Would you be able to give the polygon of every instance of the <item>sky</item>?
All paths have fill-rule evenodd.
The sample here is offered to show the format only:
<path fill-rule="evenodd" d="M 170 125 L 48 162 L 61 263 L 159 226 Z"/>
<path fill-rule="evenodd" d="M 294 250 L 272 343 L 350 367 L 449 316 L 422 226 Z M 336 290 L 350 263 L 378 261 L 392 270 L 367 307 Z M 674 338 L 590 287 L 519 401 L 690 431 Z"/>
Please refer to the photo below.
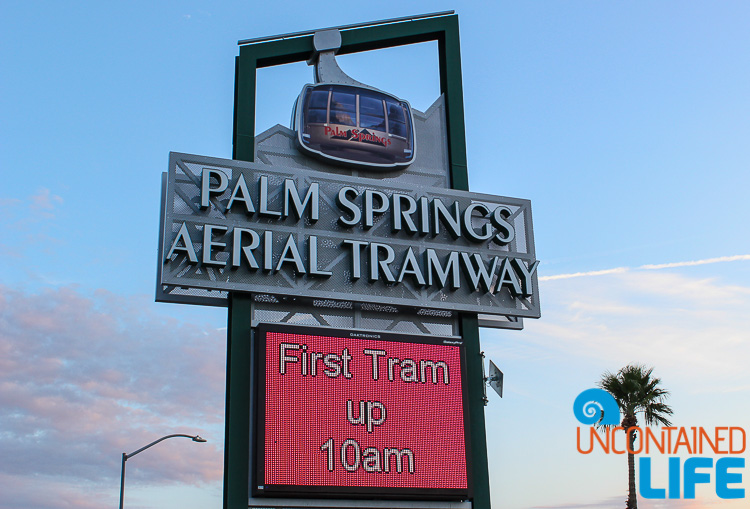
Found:
<path fill-rule="evenodd" d="M 506 374 L 503 400 L 490 391 L 486 415 L 493 508 L 502 509 L 622 508 L 627 488 L 625 457 L 577 453 L 572 402 L 581 391 L 595 386 L 602 373 L 636 362 L 651 366 L 669 392 L 676 426 L 750 426 L 750 143 L 750 7 L 746 2 L 642 1 L 349 2 L 41 2 L 5 0 L 0 13 L 0 509 L 112 508 L 118 501 L 121 456 L 169 433 L 201 434 L 209 442 L 170 439 L 128 461 L 126 507 L 221 507 L 226 340 L 226 309 L 154 303 L 161 173 L 166 171 L 169 151 L 231 158 L 234 57 L 241 39 L 452 9 L 459 14 L 470 190 L 532 201 L 542 312 L 540 320 L 526 320 L 524 331 L 481 330 L 482 349 Z M 356 79 L 407 99 L 424 111 L 438 96 L 437 46 L 430 43 L 339 58 L 340 66 Z M 259 72 L 257 131 L 288 121 L 294 99 L 313 74 L 301 63 Z M 746 501 L 719 500 L 710 484 L 694 500 L 640 501 L 643 508 L 740 508 Z M 654 484 L 666 485 L 666 465 L 655 461 Z M 742 486 L 750 490 L 746 469 Z"/>

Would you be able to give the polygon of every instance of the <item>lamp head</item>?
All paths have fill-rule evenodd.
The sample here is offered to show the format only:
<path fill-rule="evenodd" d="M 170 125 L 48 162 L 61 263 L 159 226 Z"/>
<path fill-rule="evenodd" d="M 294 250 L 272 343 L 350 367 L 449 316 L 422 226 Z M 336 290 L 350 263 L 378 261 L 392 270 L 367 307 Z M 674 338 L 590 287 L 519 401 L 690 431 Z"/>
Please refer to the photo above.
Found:
<path fill-rule="evenodd" d="M 203 443 L 207 442 L 207 440 L 203 438 L 198 435 L 195 436 L 191 438 L 194 442 L 198 442 Z"/>

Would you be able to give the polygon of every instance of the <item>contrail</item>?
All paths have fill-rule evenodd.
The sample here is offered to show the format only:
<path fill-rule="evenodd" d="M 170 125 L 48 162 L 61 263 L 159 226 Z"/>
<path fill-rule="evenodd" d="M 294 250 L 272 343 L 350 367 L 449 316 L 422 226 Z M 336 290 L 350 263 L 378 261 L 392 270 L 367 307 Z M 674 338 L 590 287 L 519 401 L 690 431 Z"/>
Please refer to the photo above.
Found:
<path fill-rule="evenodd" d="M 640 266 L 634 269 L 627 267 L 620 267 L 609 269 L 595 271 L 581 272 L 538 277 L 540 281 L 544 281 L 603 275 L 626 272 L 630 270 L 654 270 L 681 267 L 701 265 L 717 263 L 750 260 L 750 255 L 736 255 L 699 260 L 669 263 L 661 264 L 649 264 Z"/>
<path fill-rule="evenodd" d="M 625 267 L 616 268 L 596 271 L 582 272 L 567 274 L 563 274 L 548 276 L 543 276 L 538 278 L 540 281 L 545 280 L 550 280 L 565 279 L 581 277 L 592 276 L 596 276 L 609 274 L 626 272 L 631 269 Z"/>
<path fill-rule="evenodd" d="M 728 262 L 744 260 L 750 260 L 750 255 L 736 255 L 734 256 L 729 256 L 713 258 L 701 260 L 651 265 L 644 265 L 638 268 L 643 269 L 650 270 L 668 268 L 690 266 L 700 265 L 724 262 Z"/>

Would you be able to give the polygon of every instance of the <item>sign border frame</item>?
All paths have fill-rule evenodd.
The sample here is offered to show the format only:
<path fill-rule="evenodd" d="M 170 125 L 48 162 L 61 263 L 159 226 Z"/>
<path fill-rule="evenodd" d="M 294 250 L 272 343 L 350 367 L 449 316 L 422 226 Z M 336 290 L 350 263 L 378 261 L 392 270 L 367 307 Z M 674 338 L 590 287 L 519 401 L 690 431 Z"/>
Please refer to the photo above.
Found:
<path fill-rule="evenodd" d="M 256 378 L 254 391 L 255 411 L 254 435 L 252 439 L 255 445 L 253 463 L 253 481 L 251 491 L 254 497 L 272 498 L 277 497 L 290 497 L 373 499 L 374 497 L 386 499 L 409 500 L 462 501 L 471 498 L 472 490 L 471 463 L 472 455 L 470 439 L 471 428 L 468 401 L 465 343 L 462 338 L 455 336 L 428 336 L 396 332 L 378 332 L 365 329 L 346 329 L 264 322 L 257 325 L 254 336 L 254 352 Z M 446 340 L 459 342 L 459 360 L 461 371 L 461 396 L 463 419 L 464 458 L 466 469 L 466 489 L 452 488 L 405 488 L 382 486 L 325 486 L 276 485 L 270 490 L 266 489 L 262 492 L 257 488 L 260 483 L 266 486 L 264 475 L 265 457 L 265 445 L 266 349 L 266 336 L 267 332 L 275 332 L 327 336 L 344 339 L 351 332 L 379 335 L 378 341 L 384 341 L 417 344 L 439 344 Z"/>

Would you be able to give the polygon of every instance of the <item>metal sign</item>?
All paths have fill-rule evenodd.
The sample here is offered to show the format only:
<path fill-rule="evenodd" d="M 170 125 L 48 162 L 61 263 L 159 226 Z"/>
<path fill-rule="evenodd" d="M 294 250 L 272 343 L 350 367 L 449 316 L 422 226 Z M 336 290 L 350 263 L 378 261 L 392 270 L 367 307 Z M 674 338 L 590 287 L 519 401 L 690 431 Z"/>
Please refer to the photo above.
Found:
<path fill-rule="evenodd" d="M 540 317 L 536 261 L 529 201 L 468 192 L 468 183 L 458 18 L 450 11 L 241 41 L 236 63 L 232 160 L 172 153 L 163 183 L 156 301 L 229 307 L 224 493 L 224 508 L 363 507 L 489 509 L 490 499 L 482 396 L 485 383 L 479 345 L 479 325 L 521 328 L 523 317 Z M 336 64 L 335 55 L 428 42 L 436 42 L 441 94 L 424 113 L 412 108 L 406 100 L 347 77 Z M 277 125 L 259 134 L 255 128 L 257 69 L 302 61 L 315 65 L 315 84 L 304 85 L 294 107 L 292 127 Z M 340 329 L 296 329 L 257 325 L 269 321 L 335 326 Z"/>
<path fill-rule="evenodd" d="M 170 159 L 163 230 L 160 284 L 166 285 L 353 301 L 537 318 L 540 314 L 529 201 L 440 188 L 430 188 L 301 170 L 286 170 L 259 164 L 172 153 Z"/>
<path fill-rule="evenodd" d="M 467 414 L 464 403 L 466 391 L 464 380 L 463 341 L 457 337 L 425 337 L 352 330 L 342 330 L 262 324 L 256 333 L 259 384 L 257 421 L 255 482 L 252 487 L 255 496 L 289 496 L 344 495 L 348 497 L 450 500 L 468 499 L 470 492 L 467 465 L 470 457 L 467 442 Z"/>
<path fill-rule="evenodd" d="M 503 382 L 504 376 L 502 371 L 495 365 L 493 361 L 489 361 L 489 376 L 487 380 L 489 386 L 502 398 L 503 396 Z"/>

